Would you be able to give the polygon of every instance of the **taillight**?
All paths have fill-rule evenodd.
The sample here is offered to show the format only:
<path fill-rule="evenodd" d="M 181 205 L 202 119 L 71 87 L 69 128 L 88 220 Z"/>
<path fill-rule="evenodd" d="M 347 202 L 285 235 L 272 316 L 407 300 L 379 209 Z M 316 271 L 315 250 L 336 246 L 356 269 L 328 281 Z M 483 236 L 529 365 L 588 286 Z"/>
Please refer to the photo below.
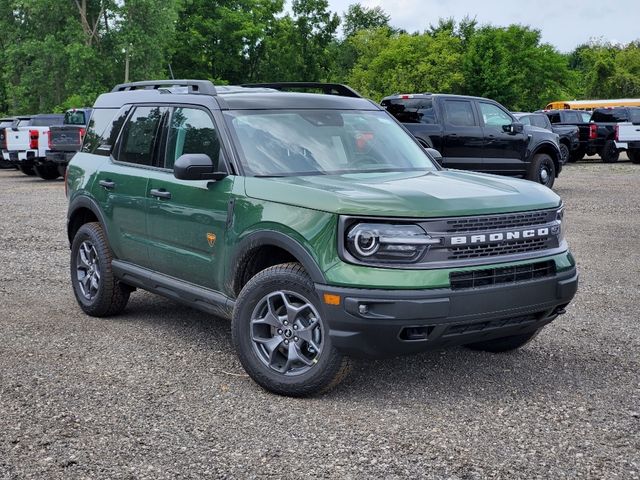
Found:
<path fill-rule="evenodd" d="M 29 146 L 30 149 L 38 149 L 39 134 L 39 130 L 29 130 L 30 143 Z"/>
<path fill-rule="evenodd" d="M 81 144 L 82 142 L 86 132 L 85 128 L 80 128 L 79 131 L 79 138 Z"/>
<path fill-rule="evenodd" d="M 597 125 L 595 124 L 590 124 L 589 137 L 590 140 L 595 140 L 597 137 Z"/>

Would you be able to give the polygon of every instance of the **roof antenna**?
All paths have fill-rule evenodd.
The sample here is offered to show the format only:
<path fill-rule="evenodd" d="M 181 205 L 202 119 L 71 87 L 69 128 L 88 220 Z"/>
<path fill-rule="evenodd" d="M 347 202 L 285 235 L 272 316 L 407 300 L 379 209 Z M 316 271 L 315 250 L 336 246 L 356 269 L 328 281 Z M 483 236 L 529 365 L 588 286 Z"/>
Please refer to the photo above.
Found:
<path fill-rule="evenodd" d="M 172 69 L 170 62 L 168 65 L 172 81 L 173 80 L 175 80 L 175 79 Z"/>

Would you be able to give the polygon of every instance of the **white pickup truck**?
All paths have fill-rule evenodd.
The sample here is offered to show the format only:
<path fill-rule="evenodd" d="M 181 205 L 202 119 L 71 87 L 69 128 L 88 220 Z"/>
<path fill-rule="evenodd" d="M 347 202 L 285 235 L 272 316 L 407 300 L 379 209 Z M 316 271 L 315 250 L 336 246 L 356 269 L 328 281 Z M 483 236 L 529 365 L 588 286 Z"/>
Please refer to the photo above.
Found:
<path fill-rule="evenodd" d="M 48 147 L 49 129 L 50 125 L 61 125 L 65 115 L 53 114 L 42 114 L 40 115 L 18 117 L 13 123 L 11 127 L 5 128 L 5 141 L 10 163 L 17 166 L 26 175 L 37 175 L 44 179 L 56 179 L 59 175 L 57 169 L 44 165 L 37 165 L 40 159 L 44 159 Z"/>
<path fill-rule="evenodd" d="M 640 163 L 640 124 L 636 124 L 629 122 L 624 122 L 616 124 L 615 135 L 615 141 L 618 143 L 626 143 L 628 158 L 634 163 Z"/>

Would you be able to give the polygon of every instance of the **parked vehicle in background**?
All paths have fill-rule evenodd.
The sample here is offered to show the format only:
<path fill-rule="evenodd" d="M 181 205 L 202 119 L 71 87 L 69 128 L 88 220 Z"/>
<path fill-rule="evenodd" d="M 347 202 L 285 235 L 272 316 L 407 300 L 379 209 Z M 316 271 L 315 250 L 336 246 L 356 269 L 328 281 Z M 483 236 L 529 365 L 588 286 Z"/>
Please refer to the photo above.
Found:
<path fill-rule="evenodd" d="M 616 142 L 627 143 L 627 154 L 632 163 L 640 163 L 640 124 L 634 124 L 630 122 L 618 123 L 616 130 Z"/>
<path fill-rule="evenodd" d="M 6 169 L 7 168 L 15 168 L 9 161 L 9 154 L 7 149 L 6 134 L 5 129 L 11 127 L 15 119 L 14 117 L 9 117 L 5 118 L 0 118 L 0 168 Z"/>
<path fill-rule="evenodd" d="M 548 118 L 552 125 L 574 125 L 578 127 L 579 131 L 579 147 L 570 153 L 569 160 L 571 162 L 580 161 L 585 155 L 593 155 L 597 153 L 594 141 L 597 134 L 595 125 L 590 123 L 591 117 L 591 112 L 578 110 L 544 110 L 535 112 L 545 114 Z"/>
<path fill-rule="evenodd" d="M 437 149 L 441 154 L 443 167 L 521 177 L 540 183 L 551 188 L 562 167 L 560 148 L 557 135 L 551 132 L 524 126 L 505 108 L 497 102 L 486 98 L 441 94 L 405 94 L 386 97 L 380 103 L 415 136 L 424 147 Z"/>
<path fill-rule="evenodd" d="M 40 114 L 38 115 L 18 117 L 13 123 L 11 127 L 5 129 L 7 140 L 7 148 L 9 155 L 9 161 L 27 175 L 37 175 L 44 179 L 53 179 L 59 176 L 55 165 L 39 165 L 35 163 L 46 157 L 46 151 L 48 144 L 49 127 L 53 125 L 61 125 L 65 116 L 61 114 Z"/>
<path fill-rule="evenodd" d="M 543 327 L 563 313 L 577 291 L 578 273 L 564 236 L 564 209 L 560 197 L 549 189 L 529 181 L 442 169 L 416 140 L 378 105 L 361 97 L 270 91 L 260 88 L 220 87 L 204 80 L 168 80 L 122 84 L 97 99 L 86 142 L 67 167 L 68 218 L 67 233 L 70 244 L 70 279 L 78 305 L 89 315 L 100 317 L 121 313 L 135 287 L 147 290 L 231 320 L 232 340 L 244 369 L 261 387 L 283 395 L 304 396 L 323 392 L 340 382 L 349 371 L 349 357 L 387 357 L 455 345 L 493 352 L 516 350 L 531 341 Z"/>
<path fill-rule="evenodd" d="M 70 109 L 65 113 L 63 124 L 50 127 L 48 150 L 47 148 L 45 162 L 55 165 L 59 174 L 63 176 L 67 165 L 76 152 L 81 149 L 86 130 L 91 116 L 92 108 L 81 108 L 79 109 Z"/>
<path fill-rule="evenodd" d="M 547 110 L 562 110 L 566 109 L 579 110 L 592 111 L 597 108 L 605 108 L 627 106 L 640 106 L 640 99 L 627 98 L 625 99 L 612 99 L 590 100 L 558 101 L 551 102 L 544 108 Z"/>
<path fill-rule="evenodd" d="M 552 125 L 547 116 L 543 114 L 537 113 L 514 112 L 514 117 L 524 124 L 544 129 L 552 132 L 558 135 L 562 161 L 563 164 L 569 161 L 571 154 L 577 151 L 580 145 L 579 138 L 579 130 L 577 126 L 573 125 Z"/>
<path fill-rule="evenodd" d="M 593 142 L 596 150 L 605 163 L 613 163 L 618 161 L 620 152 L 627 149 L 627 144 L 616 140 L 616 131 L 618 123 L 625 123 L 640 124 L 640 107 L 617 107 L 613 108 L 599 108 L 594 110 L 590 121 L 595 124 L 595 130 L 596 134 Z"/>

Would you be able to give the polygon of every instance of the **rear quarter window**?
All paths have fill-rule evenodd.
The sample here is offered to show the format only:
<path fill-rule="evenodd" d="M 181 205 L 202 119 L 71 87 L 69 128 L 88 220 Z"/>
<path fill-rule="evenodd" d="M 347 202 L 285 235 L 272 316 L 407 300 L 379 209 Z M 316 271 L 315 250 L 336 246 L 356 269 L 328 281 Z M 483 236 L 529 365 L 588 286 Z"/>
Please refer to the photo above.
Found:
<path fill-rule="evenodd" d="M 115 108 L 101 109 L 94 109 L 89 122 L 82 149 L 83 152 L 105 155 L 109 155 L 130 109 L 130 106 L 126 106 L 120 109 Z"/>

